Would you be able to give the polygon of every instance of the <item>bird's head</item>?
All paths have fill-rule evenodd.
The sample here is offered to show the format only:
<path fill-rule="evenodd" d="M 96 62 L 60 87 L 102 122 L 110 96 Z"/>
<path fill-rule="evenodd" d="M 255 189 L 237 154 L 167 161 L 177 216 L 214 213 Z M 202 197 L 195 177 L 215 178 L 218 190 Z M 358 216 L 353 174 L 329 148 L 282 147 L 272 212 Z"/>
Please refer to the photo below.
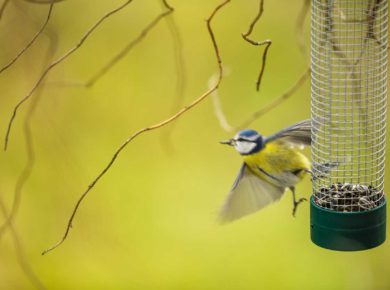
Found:
<path fill-rule="evenodd" d="M 242 155 L 249 155 L 260 151 L 264 146 L 264 140 L 263 136 L 256 131 L 254 130 L 247 129 L 245 130 L 239 131 L 233 138 L 228 140 L 222 141 L 219 143 L 232 146 Z"/>

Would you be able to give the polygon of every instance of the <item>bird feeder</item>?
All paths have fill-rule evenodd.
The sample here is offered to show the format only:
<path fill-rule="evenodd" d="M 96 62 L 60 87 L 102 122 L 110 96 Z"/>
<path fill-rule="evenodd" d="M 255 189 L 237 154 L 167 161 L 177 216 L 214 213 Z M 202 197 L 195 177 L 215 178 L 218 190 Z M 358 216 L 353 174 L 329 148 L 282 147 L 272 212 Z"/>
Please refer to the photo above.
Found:
<path fill-rule="evenodd" d="M 311 240 L 320 247 L 334 250 L 347 251 L 363 250 L 375 247 L 383 243 L 386 237 L 386 201 L 384 193 L 387 87 L 387 54 L 388 0 L 312 0 L 311 55 L 312 84 L 311 95 L 312 123 L 312 174 L 313 194 L 311 198 Z"/>

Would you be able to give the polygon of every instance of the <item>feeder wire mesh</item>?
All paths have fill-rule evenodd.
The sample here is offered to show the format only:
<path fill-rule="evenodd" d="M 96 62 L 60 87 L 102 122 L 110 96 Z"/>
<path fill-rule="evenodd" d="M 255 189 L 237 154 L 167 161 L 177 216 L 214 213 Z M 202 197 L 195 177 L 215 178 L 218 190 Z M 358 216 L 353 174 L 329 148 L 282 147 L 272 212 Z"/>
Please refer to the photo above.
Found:
<path fill-rule="evenodd" d="M 384 174 L 386 127 L 387 83 L 387 41 L 388 13 L 387 0 L 313 0 L 311 37 L 312 51 L 312 139 L 313 179 L 313 200 L 320 207 L 339 212 L 358 212 L 373 209 L 384 203 Z"/>

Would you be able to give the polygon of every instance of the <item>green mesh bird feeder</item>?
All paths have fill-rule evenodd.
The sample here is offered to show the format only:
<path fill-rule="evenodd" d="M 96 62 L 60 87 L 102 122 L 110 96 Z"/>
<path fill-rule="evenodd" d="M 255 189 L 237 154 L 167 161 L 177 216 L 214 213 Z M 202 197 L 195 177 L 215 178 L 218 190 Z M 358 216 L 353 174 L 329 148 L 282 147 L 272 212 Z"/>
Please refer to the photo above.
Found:
<path fill-rule="evenodd" d="M 375 247 L 383 243 L 386 237 L 386 201 L 384 193 L 384 177 L 386 130 L 387 84 L 387 54 L 388 0 L 312 0 L 311 53 L 312 83 L 311 99 L 312 119 L 312 172 L 313 194 L 311 200 L 311 239 L 318 246 L 332 250 L 349 251 L 363 250 Z"/>

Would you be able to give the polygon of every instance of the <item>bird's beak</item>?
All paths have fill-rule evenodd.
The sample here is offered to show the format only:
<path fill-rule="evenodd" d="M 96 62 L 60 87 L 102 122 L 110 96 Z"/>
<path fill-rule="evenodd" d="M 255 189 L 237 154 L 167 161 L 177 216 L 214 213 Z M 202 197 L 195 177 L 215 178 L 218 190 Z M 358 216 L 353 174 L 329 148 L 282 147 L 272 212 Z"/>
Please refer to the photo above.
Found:
<path fill-rule="evenodd" d="M 220 144 L 223 144 L 233 146 L 234 144 L 233 139 L 228 139 L 230 140 L 226 140 L 220 141 Z"/>

